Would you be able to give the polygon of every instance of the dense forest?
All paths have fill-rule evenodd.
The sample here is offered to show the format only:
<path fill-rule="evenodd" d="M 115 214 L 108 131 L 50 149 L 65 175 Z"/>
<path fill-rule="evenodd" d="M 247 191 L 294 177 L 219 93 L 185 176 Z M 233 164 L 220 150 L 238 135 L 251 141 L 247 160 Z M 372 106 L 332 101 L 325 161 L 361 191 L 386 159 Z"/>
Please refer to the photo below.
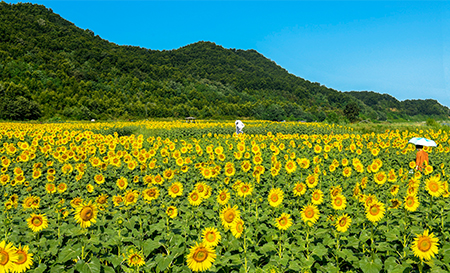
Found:
<path fill-rule="evenodd" d="M 6 120 L 61 119 L 88 120 L 93 119 L 136 119 L 160 117 L 183 118 L 189 116 L 201 118 L 228 118 L 243 117 L 276 120 L 290 119 L 294 120 L 339 122 L 346 118 L 352 121 L 360 119 L 380 120 L 393 119 L 406 119 L 417 116 L 449 117 L 450 109 L 433 100 L 408 100 L 400 102 L 391 96 L 372 92 L 341 92 L 295 76 L 254 50 L 227 49 L 210 42 L 198 42 L 175 50 L 159 51 L 130 46 L 120 46 L 104 40 L 89 29 L 83 30 L 41 5 L 20 3 L 12 5 L 1 1 L 0 7 L 0 92 L 2 99 L 0 103 L 0 119 Z"/>

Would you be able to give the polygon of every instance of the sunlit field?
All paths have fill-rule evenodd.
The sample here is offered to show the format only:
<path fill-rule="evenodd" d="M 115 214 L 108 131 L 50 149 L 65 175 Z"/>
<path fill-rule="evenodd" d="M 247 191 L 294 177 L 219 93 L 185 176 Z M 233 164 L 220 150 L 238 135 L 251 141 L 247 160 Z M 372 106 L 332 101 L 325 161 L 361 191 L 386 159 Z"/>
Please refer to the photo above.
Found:
<path fill-rule="evenodd" d="M 1 191 L 0 236 L 0 272 L 189 272 L 193 271 L 234 272 L 450 272 L 450 215 L 448 179 L 450 159 L 449 132 L 435 129 L 393 130 L 361 134 L 352 128 L 317 123 L 245 121 L 244 134 L 235 135 L 234 122 L 184 122 L 143 121 L 122 123 L 64 123 L 56 124 L 0 123 Z M 439 146 L 426 149 L 431 163 L 420 171 L 415 171 L 415 145 L 407 143 L 409 139 L 418 136 L 434 139 Z"/>

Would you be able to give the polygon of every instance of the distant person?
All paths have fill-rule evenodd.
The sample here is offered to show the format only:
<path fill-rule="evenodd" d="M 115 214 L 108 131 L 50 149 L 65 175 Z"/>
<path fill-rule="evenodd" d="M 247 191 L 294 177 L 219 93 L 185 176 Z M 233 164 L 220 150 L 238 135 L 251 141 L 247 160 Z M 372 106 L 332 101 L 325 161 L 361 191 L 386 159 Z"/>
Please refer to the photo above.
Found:
<path fill-rule="evenodd" d="M 242 131 L 245 126 L 242 121 L 238 120 L 235 121 L 236 131 L 237 136 L 238 134 L 242 134 L 244 132 Z"/>
<path fill-rule="evenodd" d="M 427 166 L 429 162 L 428 153 L 423 150 L 423 146 L 421 145 L 416 145 L 417 152 L 416 157 L 416 170 L 422 171 L 425 160 L 426 162 Z"/>

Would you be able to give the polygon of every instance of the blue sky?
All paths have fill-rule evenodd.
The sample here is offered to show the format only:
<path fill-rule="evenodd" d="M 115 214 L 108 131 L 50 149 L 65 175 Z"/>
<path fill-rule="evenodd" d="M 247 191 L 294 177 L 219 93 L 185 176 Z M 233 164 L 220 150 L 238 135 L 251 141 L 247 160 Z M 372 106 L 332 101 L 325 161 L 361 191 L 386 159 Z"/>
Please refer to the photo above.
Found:
<path fill-rule="evenodd" d="M 227 48 L 254 49 L 295 75 L 340 91 L 365 90 L 389 94 L 400 100 L 411 99 L 436 99 L 442 104 L 450 107 L 450 1 L 220 1 L 58 1 L 30 1 L 44 5 L 81 28 L 91 30 L 104 39 L 120 45 L 133 45 L 155 50 L 172 50 L 199 41 L 210 41 Z M 19 1 L 5 1 L 9 3 L 16 3 Z"/>

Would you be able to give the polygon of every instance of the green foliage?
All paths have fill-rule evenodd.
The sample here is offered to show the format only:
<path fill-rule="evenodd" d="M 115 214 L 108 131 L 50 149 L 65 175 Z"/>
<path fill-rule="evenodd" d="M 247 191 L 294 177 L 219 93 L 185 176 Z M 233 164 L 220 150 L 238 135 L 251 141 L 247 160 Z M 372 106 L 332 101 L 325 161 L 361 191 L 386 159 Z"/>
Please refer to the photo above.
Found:
<path fill-rule="evenodd" d="M 344 107 L 357 98 L 357 103 L 363 114 L 373 119 L 387 119 L 386 113 L 397 108 L 402 119 L 410 115 L 449 115 L 449 109 L 432 100 L 399 102 L 393 97 L 372 92 L 340 92 L 295 76 L 254 50 L 227 49 L 210 42 L 197 42 L 176 50 L 159 51 L 129 46 L 119 46 L 102 39 L 90 30 L 82 30 L 41 5 L 19 3 L 14 5 L 0 2 L 0 21 L 5 23 L 0 25 L 0 91 L 2 98 L 0 119 L 20 120 L 33 119 L 52 119 L 57 116 L 65 120 L 115 119 L 178 118 L 193 116 L 198 118 L 229 119 L 244 117 L 272 120 L 286 120 L 322 121 L 327 119 L 325 112 L 342 113 Z"/>
<path fill-rule="evenodd" d="M 427 126 L 434 127 L 439 127 L 439 123 L 435 120 L 431 118 L 428 118 L 426 121 Z"/>
<path fill-rule="evenodd" d="M 355 122 L 358 118 L 360 110 L 356 103 L 354 102 L 350 102 L 352 103 L 347 104 L 344 110 L 344 114 L 350 121 L 351 122 Z"/>

